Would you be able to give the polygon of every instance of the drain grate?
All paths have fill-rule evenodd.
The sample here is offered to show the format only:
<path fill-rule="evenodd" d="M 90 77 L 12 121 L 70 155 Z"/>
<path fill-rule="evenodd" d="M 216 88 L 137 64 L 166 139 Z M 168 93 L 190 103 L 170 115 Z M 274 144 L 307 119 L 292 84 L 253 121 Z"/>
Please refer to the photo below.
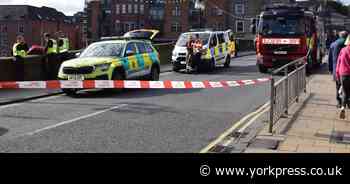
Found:
<path fill-rule="evenodd" d="M 278 146 L 281 141 L 280 140 L 264 139 L 256 139 L 248 146 L 251 148 L 268 149 L 272 150 L 276 150 Z"/>
<path fill-rule="evenodd" d="M 232 133 L 227 136 L 234 138 L 246 138 L 249 133 L 245 132 L 234 132 Z"/>
<path fill-rule="evenodd" d="M 215 153 L 231 153 L 234 149 L 233 147 L 229 147 L 220 145 L 218 145 L 209 150 L 210 152 Z"/>

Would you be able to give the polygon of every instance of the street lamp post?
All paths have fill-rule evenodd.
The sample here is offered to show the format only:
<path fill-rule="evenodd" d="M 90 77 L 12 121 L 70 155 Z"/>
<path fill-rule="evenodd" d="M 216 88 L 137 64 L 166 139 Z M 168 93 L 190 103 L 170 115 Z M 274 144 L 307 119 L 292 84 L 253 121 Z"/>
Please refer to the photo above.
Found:
<path fill-rule="evenodd" d="M 203 22 L 202 18 L 203 14 L 203 10 L 205 9 L 205 0 L 195 0 L 195 9 L 198 9 L 199 11 L 199 28 L 202 28 L 203 26 Z"/>

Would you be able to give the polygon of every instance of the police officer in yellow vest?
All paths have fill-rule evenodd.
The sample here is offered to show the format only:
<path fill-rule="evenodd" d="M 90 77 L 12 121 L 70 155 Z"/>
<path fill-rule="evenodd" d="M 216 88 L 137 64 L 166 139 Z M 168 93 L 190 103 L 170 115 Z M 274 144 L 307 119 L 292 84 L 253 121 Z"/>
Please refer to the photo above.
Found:
<path fill-rule="evenodd" d="M 58 52 L 57 41 L 54 39 L 52 39 L 50 34 L 49 33 L 45 33 L 44 35 L 45 43 L 46 43 L 45 47 L 45 51 L 47 55 L 57 54 Z"/>
<path fill-rule="evenodd" d="M 70 47 L 69 42 L 69 40 L 62 31 L 59 31 L 58 34 L 58 53 L 64 53 L 68 52 Z"/>
<path fill-rule="evenodd" d="M 67 38 L 59 38 L 58 41 L 58 47 L 59 53 L 64 53 L 69 51 L 69 39 Z"/>
<path fill-rule="evenodd" d="M 57 56 L 58 50 L 57 41 L 51 37 L 52 36 L 48 33 L 46 33 L 44 34 L 45 44 L 45 51 L 46 53 L 45 66 L 46 80 L 51 80 L 55 79 L 55 65 L 51 64 L 52 63 L 58 60 L 58 54 Z"/>
<path fill-rule="evenodd" d="M 19 35 L 20 36 L 17 36 L 16 42 L 13 47 L 13 56 L 16 57 L 23 57 L 27 56 L 27 53 L 29 49 L 27 44 L 26 44 L 23 36 Z"/>

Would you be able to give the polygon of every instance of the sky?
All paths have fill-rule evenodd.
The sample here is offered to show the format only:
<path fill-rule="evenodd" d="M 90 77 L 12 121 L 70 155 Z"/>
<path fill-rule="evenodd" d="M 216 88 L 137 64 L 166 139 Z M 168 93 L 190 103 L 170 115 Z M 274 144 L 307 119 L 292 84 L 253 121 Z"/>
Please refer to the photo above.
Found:
<path fill-rule="evenodd" d="M 35 6 L 39 7 L 44 6 L 52 7 L 57 9 L 60 11 L 61 11 L 67 15 L 72 15 L 75 13 L 79 11 L 82 11 L 84 6 L 84 0 L 0 0 L 0 5 L 18 5 L 23 4 Z M 350 0 L 340 0 L 345 4 L 350 4 Z"/>
<path fill-rule="evenodd" d="M 60 11 L 66 14 L 67 15 L 72 15 L 79 11 L 83 11 L 84 5 L 84 0 L 0 0 L 0 5 L 23 5 L 23 4 L 35 6 L 39 7 L 44 6 L 55 8 Z"/>

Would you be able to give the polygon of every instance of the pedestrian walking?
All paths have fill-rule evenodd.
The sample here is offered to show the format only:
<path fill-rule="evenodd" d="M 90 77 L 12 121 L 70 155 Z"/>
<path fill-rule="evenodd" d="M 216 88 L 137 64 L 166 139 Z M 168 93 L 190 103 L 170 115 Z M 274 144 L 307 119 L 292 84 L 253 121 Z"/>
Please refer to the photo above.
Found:
<path fill-rule="evenodd" d="M 339 38 L 331 44 L 328 57 L 329 68 L 329 72 L 333 75 L 333 79 L 335 80 L 336 84 L 336 93 L 337 107 L 340 108 L 341 106 L 341 97 L 340 97 L 338 92 L 340 88 L 341 84 L 341 81 L 336 79 L 336 70 L 338 58 L 339 55 L 341 50 L 345 47 L 345 42 L 348 36 L 348 32 L 346 31 L 341 31 L 339 34 Z"/>
<path fill-rule="evenodd" d="M 338 58 L 336 70 L 336 78 L 341 84 L 342 91 L 341 110 L 340 117 L 341 119 L 345 119 L 345 109 L 347 104 L 349 107 L 350 87 L 350 40 L 349 36 L 347 40 L 345 43 L 346 47 L 343 48 L 340 53 Z"/>

